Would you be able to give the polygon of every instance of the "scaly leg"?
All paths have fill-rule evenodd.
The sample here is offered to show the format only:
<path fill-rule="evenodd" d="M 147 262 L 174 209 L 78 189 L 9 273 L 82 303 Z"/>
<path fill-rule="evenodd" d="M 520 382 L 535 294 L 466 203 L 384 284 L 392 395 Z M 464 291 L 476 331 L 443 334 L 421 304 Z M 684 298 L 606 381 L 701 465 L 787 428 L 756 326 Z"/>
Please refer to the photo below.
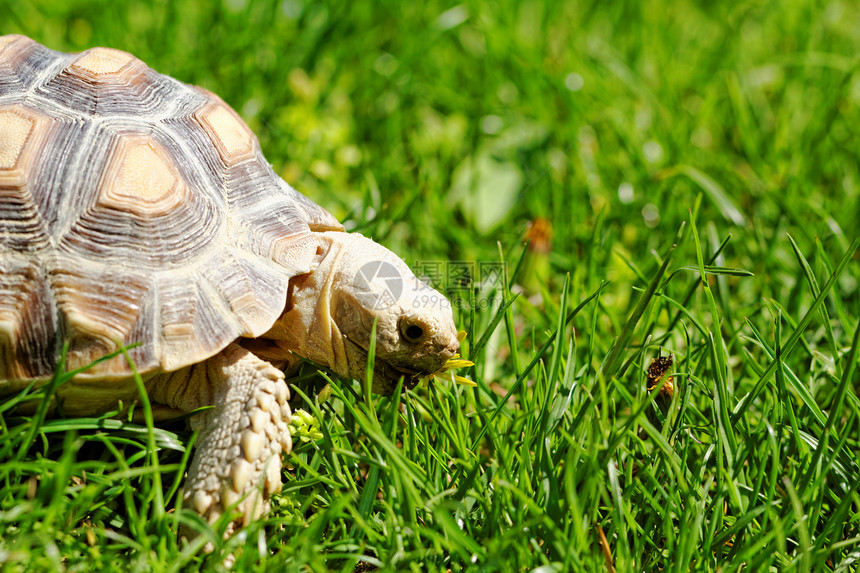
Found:
<path fill-rule="evenodd" d="M 183 496 L 184 505 L 193 507 L 211 524 L 234 505 L 241 517 L 228 527 L 228 535 L 240 524 L 244 525 L 268 512 L 270 496 L 281 488 L 281 455 L 291 450 L 291 437 L 287 425 L 290 419 L 289 392 L 283 373 L 239 345 L 232 344 L 223 351 L 205 362 L 176 372 L 155 377 L 146 384 L 152 400 L 186 412 L 202 406 L 214 405 L 213 409 L 191 418 L 191 426 L 199 431 L 195 455 L 189 468 Z"/>

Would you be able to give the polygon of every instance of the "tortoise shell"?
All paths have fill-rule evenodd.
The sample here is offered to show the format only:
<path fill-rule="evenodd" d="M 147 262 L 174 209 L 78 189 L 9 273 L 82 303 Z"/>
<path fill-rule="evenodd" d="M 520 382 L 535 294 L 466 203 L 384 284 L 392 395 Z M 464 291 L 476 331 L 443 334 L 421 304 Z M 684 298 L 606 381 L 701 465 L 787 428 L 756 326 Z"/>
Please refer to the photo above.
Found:
<path fill-rule="evenodd" d="M 334 217 L 281 180 L 262 156 L 258 140 L 238 115 L 216 95 L 157 73 L 129 53 L 100 47 L 74 55 L 53 51 L 21 35 L 0 36 L 0 381 L 50 378 L 67 343 L 67 369 L 81 368 L 124 345 L 138 344 L 129 352 L 138 372 L 170 371 L 205 360 L 237 338 L 263 335 L 284 310 L 290 278 L 310 271 L 316 246 L 313 231 L 343 229 Z M 126 378 L 131 371 L 126 358 L 118 356 L 89 368 L 84 378 L 101 380 Z"/>

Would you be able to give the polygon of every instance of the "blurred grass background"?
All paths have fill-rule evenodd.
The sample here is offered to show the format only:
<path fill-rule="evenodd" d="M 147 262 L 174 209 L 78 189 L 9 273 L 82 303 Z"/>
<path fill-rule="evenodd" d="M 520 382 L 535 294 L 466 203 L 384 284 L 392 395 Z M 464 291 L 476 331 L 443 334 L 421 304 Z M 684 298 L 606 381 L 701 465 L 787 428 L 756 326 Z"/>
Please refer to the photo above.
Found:
<path fill-rule="evenodd" d="M 461 302 L 455 316 L 471 336 L 463 351 L 474 360 L 478 391 L 430 390 L 403 398 L 421 415 L 400 428 L 394 401 L 378 400 L 382 421 L 329 404 L 320 411 L 327 439 L 298 448 L 296 482 L 284 495 L 285 530 L 270 525 L 269 560 L 247 551 L 243 567 L 300 566 L 352 569 L 359 563 L 400 569 L 693 570 L 856 570 L 858 527 L 856 356 L 858 309 L 856 239 L 860 208 L 860 4 L 843 0 L 578 2 L 539 0 L 449 3 L 226 0 L 222 2 L 0 1 L 0 34 L 22 33 L 63 52 L 103 45 L 130 51 L 159 71 L 217 92 L 250 123 L 268 159 L 287 181 L 358 230 L 400 253 L 407 262 L 505 260 L 510 282 L 490 291 L 470 290 L 443 278 L 438 286 Z M 126 568 L 219 565 L 172 542 L 143 541 L 144 556 L 109 530 L 135 529 L 114 515 L 98 526 L 70 492 L 62 503 L 40 492 L 48 511 L 74 515 L 38 533 L 37 524 L 4 514 L 0 562 L 75 569 L 92 559 L 123 555 Z M 667 406 L 647 392 L 645 367 L 661 349 L 675 353 L 678 391 Z M 35 464 L 6 475 L 5 508 L 24 499 Z M 568 323 L 560 319 L 608 280 L 612 283 Z M 695 273 L 718 251 L 711 264 L 739 271 L 714 271 L 706 287 Z M 73 474 L 57 443 L 42 453 Z M 115 499 L 113 481 L 92 496 Z M 364 444 L 359 465 L 349 454 L 355 442 Z M 27 539 L 9 554 L 15 532 Z"/>

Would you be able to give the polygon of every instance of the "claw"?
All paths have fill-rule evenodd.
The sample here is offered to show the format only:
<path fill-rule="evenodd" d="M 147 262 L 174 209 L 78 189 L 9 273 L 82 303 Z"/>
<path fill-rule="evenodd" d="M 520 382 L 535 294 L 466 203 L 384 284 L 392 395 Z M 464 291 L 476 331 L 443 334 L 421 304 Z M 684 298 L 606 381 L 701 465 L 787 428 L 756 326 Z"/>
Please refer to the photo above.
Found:
<path fill-rule="evenodd" d="M 195 508 L 201 515 L 205 513 L 209 508 L 212 504 L 213 500 L 212 496 L 203 491 L 196 491 L 193 496 L 193 503 Z"/>
<path fill-rule="evenodd" d="M 288 430 L 281 433 L 280 440 L 283 450 L 284 454 L 289 454 L 292 450 L 292 441 L 290 432 Z"/>
<path fill-rule="evenodd" d="M 266 479 L 265 484 L 266 492 L 270 495 L 280 491 L 282 486 L 281 477 L 280 464 L 275 462 L 274 458 L 266 467 Z"/>
<path fill-rule="evenodd" d="M 275 385 L 275 396 L 279 404 L 283 405 L 288 401 L 290 397 L 290 393 L 287 384 L 282 381 Z"/>
<path fill-rule="evenodd" d="M 275 393 L 276 384 L 270 380 L 264 380 L 259 384 L 258 389 L 270 395 L 274 395 Z"/>
<path fill-rule="evenodd" d="M 224 486 L 222 489 L 221 496 L 222 505 L 226 508 L 229 508 L 233 506 L 238 502 L 241 497 L 240 493 L 237 492 L 228 486 Z"/>
<path fill-rule="evenodd" d="M 246 430 L 242 433 L 241 440 L 241 444 L 245 459 L 250 462 L 252 462 L 258 459 L 262 453 L 264 448 L 264 438 L 260 435 L 251 430 Z"/>
<path fill-rule="evenodd" d="M 242 492 L 245 491 L 250 480 L 253 469 L 252 465 L 244 459 L 239 458 L 233 464 L 231 475 L 234 489 L 238 492 Z"/>
<path fill-rule="evenodd" d="M 270 417 L 267 413 L 261 410 L 255 410 L 250 417 L 250 424 L 254 432 L 261 433 L 265 427 L 266 423 L 269 421 Z"/>
<path fill-rule="evenodd" d="M 262 392 L 257 394 L 256 398 L 259 406 L 264 412 L 278 412 L 279 408 L 276 401 L 274 395 Z"/>

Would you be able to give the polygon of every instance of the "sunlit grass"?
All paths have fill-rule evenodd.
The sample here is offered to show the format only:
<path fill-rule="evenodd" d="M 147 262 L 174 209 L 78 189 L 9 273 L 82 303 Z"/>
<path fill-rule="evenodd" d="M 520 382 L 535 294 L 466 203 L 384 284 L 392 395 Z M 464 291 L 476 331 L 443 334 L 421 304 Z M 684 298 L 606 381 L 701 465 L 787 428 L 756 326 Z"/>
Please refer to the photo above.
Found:
<path fill-rule="evenodd" d="M 383 4 L 293 1 L 204 3 L 0 2 L 0 33 L 22 32 L 63 51 L 103 44 L 132 51 L 158 70 L 214 90 L 246 117 L 278 173 L 354 228 L 395 250 L 452 298 L 457 325 L 468 334 L 453 370 L 399 396 L 364 399 L 360 382 L 328 380 L 307 366 L 295 382 L 295 449 L 271 518 L 224 542 L 217 531 L 189 546 L 177 539 L 179 487 L 191 436 L 181 423 L 162 428 L 116 420 L 25 417 L 0 404 L 0 561 L 12 570 L 215 569 L 232 553 L 240 570 L 391 570 L 690 571 L 855 571 L 860 558 L 857 367 L 860 328 L 858 268 L 860 77 L 860 9 L 852 2 L 691 3 L 666 1 L 593 3 L 527 2 Z M 648 380 L 652 358 L 673 355 L 671 395 Z M 447 376 L 462 376 L 476 386 L 452 385 Z M 216 547 L 209 557 L 199 549 L 208 538 Z"/>

